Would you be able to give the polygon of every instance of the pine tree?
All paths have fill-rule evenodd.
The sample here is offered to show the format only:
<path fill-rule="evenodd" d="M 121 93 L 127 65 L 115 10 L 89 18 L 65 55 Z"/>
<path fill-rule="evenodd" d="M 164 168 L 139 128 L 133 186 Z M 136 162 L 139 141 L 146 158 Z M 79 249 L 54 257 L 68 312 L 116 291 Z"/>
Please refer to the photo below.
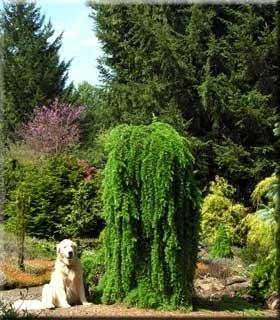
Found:
<path fill-rule="evenodd" d="M 277 105 L 273 85 L 277 68 L 276 60 L 275 31 L 275 20 L 273 6 L 264 7 L 262 12 L 258 6 L 249 5 L 237 7 L 226 6 L 210 7 L 212 11 L 211 28 L 203 71 L 201 82 L 198 89 L 205 114 L 204 139 L 211 140 L 212 148 L 212 159 L 215 159 L 212 168 L 227 177 L 233 185 L 239 185 L 240 195 L 247 199 L 256 181 L 265 175 L 269 175 L 273 170 L 273 153 L 272 146 L 273 140 L 272 127 L 277 117 Z M 273 67 L 269 66 L 271 61 Z"/>
<path fill-rule="evenodd" d="M 179 6 L 157 5 L 99 5 L 91 4 L 96 27 L 96 33 L 103 46 L 104 55 L 100 61 L 99 67 L 107 89 L 104 95 L 106 118 L 109 126 L 119 123 L 149 124 L 154 114 L 159 120 L 163 120 L 175 126 L 181 132 L 185 126 L 180 108 L 182 99 L 187 105 L 191 98 L 186 88 L 186 83 L 192 82 L 191 66 L 182 59 L 182 41 L 180 34 L 183 30 L 183 24 L 178 22 L 188 19 L 187 8 Z"/>
<path fill-rule="evenodd" d="M 200 154 L 197 158 L 196 167 L 201 188 L 217 175 L 222 176 L 238 189 L 237 197 L 247 205 L 252 190 L 256 183 L 273 172 L 276 156 L 273 150 L 274 137 L 271 130 L 279 117 L 277 113 L 278 103 L 277 96 L 279 65 L 277 53 L 277 34 L 274 9 L 273 5 L 181 5 L 142 5 L 92 5 L 97 35 L 103 46 L 104 55 L 100 62 L 100 69 L 104 77 L 105 86 L 102 110 L 108 115 L 105 125 L 109 127 L 119 123 L 149 124 L 153 113 L 162 121 L 171 123 L 186 136 L 191 136 L 195 153 Z"/>
<path fill-rule="evenodd" d="M 3 49 L 3 71 L 5 95 L 4 111 L 5 121 L 5 134 L 7 135 L 11 133 L 24 122 L 28 121 L 33 109 L 37 106 L 50 103 L 56 97 L 61 97 L 64 92 L 68 75 L 67 71 L 70 65 L 70 62 L 59 61 L 59 56 L 58 52 L 61 46 L 62 34 L 57 37 L 53 40 L 49 39 L 53 36 L 54 32 L 50 21 L 45 24 L 45 16 L 40 14 L 40 10 L 34 2 L 21 1 L 21 2 L 9 1 L 4 3 L 1 15 L 1 32 L 4 38 Z"/>
<path fill-rule="evenodd" d="M 103 93 L 103 88 L 98 86 L 94 86 L 89 83 L 85 81 L 81 83 L 73 90 L 72 89 L 70 100 L 72 104 L 77 105 L 83 106 L 85 108 L 84 112 L 84 116 L 81 123 L 81 139 L 83 146 L 87 149 L 94 146 L 95 151 L 97 146 L 95 144 L 98 131 L 104 128 L 104 123 L 108 117 L 106 116 L 104 117 L 103 107 L 104 103 L 102 98 L 104 94 Z"/>

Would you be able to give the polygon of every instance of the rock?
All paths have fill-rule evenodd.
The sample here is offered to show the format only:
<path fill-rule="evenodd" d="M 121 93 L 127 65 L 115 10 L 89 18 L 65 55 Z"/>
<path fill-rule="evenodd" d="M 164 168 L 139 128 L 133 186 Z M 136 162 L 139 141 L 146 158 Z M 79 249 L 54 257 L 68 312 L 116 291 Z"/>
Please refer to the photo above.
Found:
<path fill-rule="evenodd" d="M 219 296 L 221 292 L 225 289 L 225 287 L 221 280 L 218 279 L 213 277 L 209 277 L 209 278 L 200 279 L 196 279 L 195 281 L 195 285 L 196 291 L 199 295 L 206 298 L 209 297 Z"/>
<path fill-rule="evenodd" d="M 246 282 L 234 283 L 232 284 L 227 286 L 227 288 L 231 291 L 237 292 L 240 291 L 245 290 L 249 288 L 249 281 L 244 281 Z"/>
<path fill-rule="evenodd" d="M 275 291 L 271 293 L 268 298 L 266 302 L 267 305 L 269 309 L 274 310 L 280 310 L 280 295 Z"/>
<path fill-rule="evenodd" d="M 0 271 L 0 290 L 2 290 L 6 287 L 7 283 L 7 281 L 6 277 L 4 273 Z"/>
<path fill-rule="evenodd" d="M 199 277 L 195 279 L 194 285 L 197 295 L 203 298 L 220 298 L 224 296 L 232 296 L 236 295 L 236 293 L 240 294 L 241 293 L 246 294 L 249 287 L 249 281 L 247 278 L 240 276 L 232 276 L 225 279 L 219 279 L 214 277 L 208 276 L 210 277 L 202 277 L 204 278 Z"/>
<path fill-rule="evenodd" d="M 241 276 L 235 275 L 237 276 L 232 276 L 227 278 L 226 281 L 226 285 L 230 285 L 238 283 L 247 282 L 248 280 L 248 279 L 242 276 Z"/>

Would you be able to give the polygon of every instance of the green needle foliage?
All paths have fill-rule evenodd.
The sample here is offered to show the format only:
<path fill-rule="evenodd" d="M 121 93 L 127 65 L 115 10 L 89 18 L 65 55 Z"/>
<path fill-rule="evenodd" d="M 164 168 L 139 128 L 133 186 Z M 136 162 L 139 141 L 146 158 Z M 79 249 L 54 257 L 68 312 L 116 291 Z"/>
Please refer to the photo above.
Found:
<path fill-rule="evenodd" d="M 217 5 L 200 3 L 160 4 L 151 5 L 143 2 L 135 4 L 112 4 L 89 1 L 94 28 L 104 54 L 99 60 L 99 67 L 104 86 L 102 93 L 102 103 L 95 108 L 100 120 L 98 123 L 106 128 L 122 123 L 147 124 L 153 112 L 162 122 L 168 122 L 184 135 L 193 137 L 193 150 L 200 155 L 196 160 L 197 180 L 202 189 L 217 175 L 224 178 L 237 188 L 236 197 L 246 206 L 250 206 L 250 195 L 256 183 L 273 172 L 278 158 L 273 149 L 275 138 L 271 132 L 275 123 L 279 122 L 279 93 L 279 54 L 277 18 L 274 4 L 263 4 Z"/>
<path fill-rule="evenodd" d="M 212 257 L 225 258 L 233 258 L 233 253 L 231 249 L 231 246 L 230 241 L 227 235 L 224 225 L 220 224 L 217 229 L 216 231 L 216 235 L 215 239 L 211 252 Z"/>
<path fill-rule="evenodd" d="M 62 43 L 62 34 L 54 38 L 55 32 L 50 21 L 45 21 L 45 15 L 40 13 L 40 9 L 34 1 L 3 1 L 3 5 L 0 11 L 0 31 L 3 38 L 2 58 L 3 62 L 3 77 L 5 93 L 5 98 L 3 106 L 4 116 L 5 120 L 3 124 L 3 135 L 7 138 L 14 138 L 13 133 L 17 129 L 30 120 L 33 110 L 36 106 L 47 105 L 57 97 L 61 97 L 69 91 L 72 86 L 67 87 L 68 70 L 71 62 L 60 61 L 59 53 Z"/>
<path fill-rule="evenodd" d="M 111 303 L 123 301 L 141 307 L 164 308 L 172 309 L 179 308 L 191 308 L 191 300 L 193 293 L 193 280 L 197 257 L 198 238 L 200 217 L 199 211 L 200 193 L 193 178 L 193 171 L 192 167 L 194 159 L 190 151 L 187 140 L 179 135 L 170 125 L 155 121 L 150 126 L 119 125 L 111 131 L 107 141 L 108 160 L 105 169 L 103 198 L 106 224 L 105 233 L 105 274 L 102 280 L 103 294 L 102 300 L 106 303 Z"/>

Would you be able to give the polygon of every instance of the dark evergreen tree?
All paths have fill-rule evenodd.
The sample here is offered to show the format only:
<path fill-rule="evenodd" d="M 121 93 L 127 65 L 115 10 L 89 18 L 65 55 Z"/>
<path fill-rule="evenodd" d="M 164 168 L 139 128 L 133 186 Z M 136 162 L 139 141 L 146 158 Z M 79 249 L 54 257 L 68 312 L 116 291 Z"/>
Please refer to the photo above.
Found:
<path fill-rule="evenodd" d="M 181 113 L 179 100 L 183 100 L 183 95 L 185 103 L 189 103 L 190 95 L 185 85 L 192 81 L 192 71 L 181 57 L 183 48 L 179 34 L 185 23 L 180 23 L 179 19 L 183 21 L 188 20 L 188 10 L 183 6 L 152 5 L 92 5 L 95 10 L 93 14 L 96 24 L 96 33 L 103 46 L 104 55 L 100 61 L 99 67 L 107 90 L 104 91 L 105 108 L 106 116 L 108 126 L 118 123 L 150 123 L 154 114 L 160 119 L 173 124 L 178 130 L 182 131 L 185 125 Z"/>
<path fill-rule="evenodd" d="M 277 64 L 275 19 L 273 6 L 245 5 L 247 6 L 220 6 L 198 7 L 198 10 L 211 12 L 209 22 L 210 27 L 202 73 L 198 90 L 201 100 L 204 121 L 199 134 L 203 141 L 207 141 L 210 151 L 206 163 L 211 165 L 212 174 L 217 172 L 228 179 L 234 185 L 239 187 L 239 198 L 244 201 L 248 200 L 248 191 L 252 192 L 253 184 L 258 182 L 262 177 L 272 173 L 274 164 L 272 127 L 277 118 L 277 106 L 275 96 L 275 87 L 271 84 L 276 77 L 279 68 Z"/>
<path fill-rule="evenodd" d="M 24 122 L 28 120 L 35 106 L 46 105 L 50 103 L 55 97 L 61 97 L 66 89 L 66 82 L 68 75 L 67 71 L 71 62 L 60 61 L 58 52 L 61 46 L 62 34 L 57 37 L 53 40 L 50 39 L 54 33 L 51 22 L 44 24 L 45 16 L 40 14 L 40 10 L 34 2 L 20 1 L 8 1 L 3 4 L 3 9 L 1 13 L 1 32 L 4 38 L 3 49 L 3 61 L 4 59 L 3 71 L 5 95 L 4 109 L 5 123 L 5 134 L 7 135 L 11 133 Z"/>
<path fill-rule="evenodd" d="M 201 186 L 214 179 L 217 174 L 224 177 L 238 189 L 237 197 L 246 204 L 254 185 L 263 178 L 273 173 L 275 156 L 273 149 L 274 139 L 272 129 L 277 119 L 277 94 L 279 63 L 277 56 L 277 36 L 274 9 L 274 5 L 197 5 L 101 5 L 91 4 L 97 35 L 103 46 L 104 55 L 100 61 L 100 68 L 105 84 L 102 112 L 106 112 L 106 127 L 118 123 L 150 123 L 153 113 L 161 120 L 171 123 L 187 136 L 191 136 L 195 152 L 199 154 L 196 165 Z"/>
<path fill-rule="evenodd" d="M 84 116 L 82 120 L 81 127 L 81 141 L 86 149 L 95 145 L 97 133 L 104 127 L 104 115 L 101 111 L 104 104 L 102 99 L 103 93 L 103 88 L 101 87 L 92 85 L 85 81 L 76 86 L 78 88 L 74 88 L 69 96 L 69 101 L 75 105 L 79 105 L 84 107 Z"/>

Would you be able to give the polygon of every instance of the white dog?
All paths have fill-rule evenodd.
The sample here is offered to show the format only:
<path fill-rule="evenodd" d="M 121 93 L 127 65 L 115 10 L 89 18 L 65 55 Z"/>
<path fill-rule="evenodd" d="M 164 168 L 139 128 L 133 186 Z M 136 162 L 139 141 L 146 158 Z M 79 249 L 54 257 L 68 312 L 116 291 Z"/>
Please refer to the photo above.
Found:
<path fill-rule="evenodd" d="M 76 243 L 66 238 L 57 245 L 57 256 L 54 268 L 54 270 L 51 275 L 51 279 L 49 284 L 44 285 L 42 292 L 42 301 L 30 300 L 19 300 L 14 303 L 15 309 L 27 310 L 42 309 L 65 308 L 69 308 L 70 306 L 80 304 L 87 305 L 91 304 L 86 301 L 83 281 L 83 277 L 81 263 L 77 256 L 77 247 Z"/>
<path fill-rule="evenodd" d="M 65 239 L 57 245 L 57 257 L 53 273 L 52 272 L 50 283 L 45 285 L 42 292 L 42 302 L 45 308 L 53 308 L 57 307 L 68 308 L 72 305 L 81 304 L 86 305 L 91 304 L 86 301 L 83 281 L 83 277 L 81 264 L 77 256 L 77 247 L 76 243 L 68 239 Z"/>

